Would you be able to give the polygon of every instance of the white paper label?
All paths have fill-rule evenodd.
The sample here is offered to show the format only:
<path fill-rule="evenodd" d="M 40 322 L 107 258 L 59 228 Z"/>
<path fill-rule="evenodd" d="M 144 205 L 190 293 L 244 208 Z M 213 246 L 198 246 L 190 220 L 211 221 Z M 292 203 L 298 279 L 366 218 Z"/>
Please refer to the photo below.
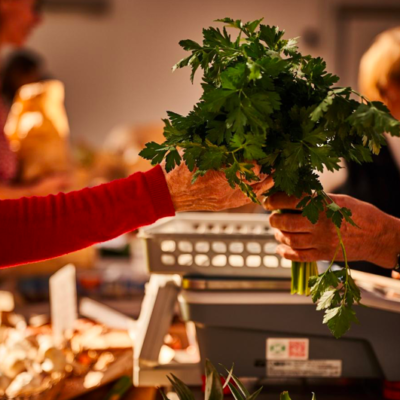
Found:
<path fill-rule="evenodd" d="M 342 373 L 342 360 L 308 360 L 304 361 L 294 360 L 276 360 L 274 361 L 267 361 L 267 370 L 266 372 L 268 377 L 340 377 Z"/>
<path fill-rule="evenodd" d="M 266 345 L 266 360 L 308 360 L 309 356 L 309 339 L 303 338 L 268 338 Z"/>
<path fill-rule="evenodd" d="M 77 311 L 76 275 L 76 269 L 71 263 L 58 271 L 50 277 L 50 292 L 51 314 L 53 335 L 57 345 L 61 344 L 63 340 L 65 331 L 72 330 L 78 314 Z"/>

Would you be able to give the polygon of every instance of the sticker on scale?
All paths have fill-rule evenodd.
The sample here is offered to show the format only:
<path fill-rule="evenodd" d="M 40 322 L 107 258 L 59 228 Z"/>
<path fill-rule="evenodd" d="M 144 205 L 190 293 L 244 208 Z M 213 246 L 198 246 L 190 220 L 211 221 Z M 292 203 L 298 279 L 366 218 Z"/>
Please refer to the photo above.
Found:
<path fill-rule="evenodd" d="M 266 360 L 308 360 L 309 356 L 309 339 L 305 338 L 268 338 L 266 345 Z"/>
<path fill-rule="evenodd" d="M 267 363 L 267 377 L 297 377 L 301 378 L 310 377 L 341 377 L 342 373 L 342 360 L 307 360 L 303 361 L 299 360 L 269 360 Z"/>

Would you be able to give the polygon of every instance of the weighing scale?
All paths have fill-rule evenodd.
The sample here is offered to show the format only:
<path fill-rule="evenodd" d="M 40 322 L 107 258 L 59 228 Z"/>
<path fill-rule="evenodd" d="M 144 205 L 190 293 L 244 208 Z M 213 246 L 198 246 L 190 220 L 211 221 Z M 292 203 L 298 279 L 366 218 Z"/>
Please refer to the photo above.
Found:
<path fill-rule="evenodd" d="M 221 363 L 229 368 L 234 362 L 236 375 L 258 381 L 280 381 L 282 386 L 293 380 L 316 380 L 361 379 L 400 382 L 400 351 L 399 346 L 400 318 L 400 281 L 355 271 L 351 274 L 361 289 L 363 306 L 355 306 L 360 325 L 355 324 L 341 339 L 335 339 L 322 321 L 323 317 L 309 297 L 290 295 L 290 280 L 286 263 L 271 252 L 276 245 L 265 215 L 223 214 L 188 214 L 179 216 L 172 220 L 165 220 L 141 232 L 145 239 L 151 279 L 147 289 L 140 319 L 142 323 L 135 351 L 135 385 L 166 385 L 165 375 L 171 372 L 190 385 L 199 385 L 205 359 L 209 359 L 215 364 Z M 184 320 L 195 325 L 200 361 L 186 359 L 184 363 L 174 359 L 162 366 L 158 361 L 162 344 L 175 311 L 177 301 Z M 208 262 L 201 265 L 198 255 L 208 256 Z M 215 257 L 224 256 L 225 264 L 216 262 Z M 231 257 L 237 255 L 244 260 L 243 264 Z M 248 265 L 249 256 L 253 264 Z"/>

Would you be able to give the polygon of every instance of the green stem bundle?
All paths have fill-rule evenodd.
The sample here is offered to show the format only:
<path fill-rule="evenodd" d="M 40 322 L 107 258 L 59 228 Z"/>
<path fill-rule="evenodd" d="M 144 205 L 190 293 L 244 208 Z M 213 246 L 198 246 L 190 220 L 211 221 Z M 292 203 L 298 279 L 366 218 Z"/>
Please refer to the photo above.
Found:
<path fill-rule="evenodd" d="M 292 273 L 291 290 L 291 294 L 306 295 L 310 295 L 309 279 L 314 276 L 318 276 L 318 268 L 316 262 L 292 262 Z"/>

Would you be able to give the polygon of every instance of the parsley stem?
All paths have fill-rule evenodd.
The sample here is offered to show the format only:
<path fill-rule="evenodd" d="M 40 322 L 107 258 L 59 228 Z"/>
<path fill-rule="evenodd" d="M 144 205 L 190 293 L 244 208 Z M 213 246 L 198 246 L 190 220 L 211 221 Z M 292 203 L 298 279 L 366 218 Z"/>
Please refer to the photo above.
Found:
<path fill-rule="evenodd" d="M 368 105 L 373 106 L 372 102 L 369 100 L 364 96 L 360 93 L 352 89 L 351 88 L 352 93 L 353 93 L 358 96 L 368 104 Z"/>
<path fill-rule="evenodd" d="M 337 226 L 335 226 L 339 240 L 340 246 L 342 249 L 343 254 L 344 258 L 345 265 L 347 269 L 349 269 L 347 259 L 347 255 L 344 244 L 342 238 L 340 230 Z"/>
<path fill-rule="evenodd" d="M 339 239 L 339 245 L 342 249 L 343 254 L 345 263 L 346 269 L 349 269 L 347 259 L 347 255 L 344 244 L 341 234 L 340 229 L 336 224 L 334 224 L 336 229 L 337 234 Z M 333 199 L 325 192 L 323 191 L 319 191 L 319 194 L 323 196 L 326 205 L 330 205 L 329 204 L 327 200 L 329 200 L 333 203 L 335 203 Z M 336 257 L 337 251 L 336 252 L 334 257 Z M 346 281 L 347 283 L 347 278 Z"/>
<path fill-rule="evenodd" d="M 339 228 L 335 226 L 338 236 L 341 248 L 343 253 L 345 265 L 346 273 L 346 279 L 344 285 L 344 294 L 342 300 L 342 305 L 345 305 L 346 301 L 347 294 L 348 288 L 348 282 L 350 274 L 350 269 L 348 265 L 347 256 L 345 248 Z"/>
<path fill-rule="evenodd" d="M 330 263 L 328 269 L 324 272 L 326 273 L 331 270 L 332 267 L 337 256 L 337 254 L 338 252 L 341 247 L 340 242 L 336 249 L 333 257 Z"/>
<path fill-rule="evenodd" d="M 241 146 L 240 147 L 236 149 L 231 152 L 233 154 L 245 148 L 244 147 L 243 145 Z"/>
<path fill-rule="evenodd" d="M 242 27 L 240 27 L 240 31 L 244 33 L 247 37 L 250 37 L 249 33 Z"/>
<path fill-rule="evenodd" d="M 357 91 L 351 88 L 346 88 L 351 90 L 349 91 L 359 97 L 363 101 L 361 102 L 365 101 L 369 106 L 374 107 L 375 107 L 370 100 L 363 95 Z M 342 96 L 342 94 L 333 92 L 334 95 L 337 96 Z M 334 87 L 336 88 L 331 88 L 334 89 L 341 89 L 341 87 Z"/>
<path fill-rule="evenodd" d="M 345 264 L 346 278 L 344 284 L 343 283 L 344 289 L 344 294 L 342 300 L 342 305 L 345 305 L 348 288 L 348 283 L 350 275 L 351 277 L 351 272 L 348 263 L 347 255 L 345 247 L 340 230 L 340 228 L 335 224 L 334 223 L 337 234 L 339 241 L 338 249 L 336 251 L 334 257 L 328 270 L 330 269 L 333 264 L 335 257 L 336 259 L 337 251 L 340 247 L 342 250 L 343 255 Z M 333 203 L 335 203 L 331 197 L 326 193 L 324 191 L 320 191 L 319 194 L 321 194 L 324 198 L 326 206 L 327 205 L 329 205 L 328 200 L 329 200 Z"/>

